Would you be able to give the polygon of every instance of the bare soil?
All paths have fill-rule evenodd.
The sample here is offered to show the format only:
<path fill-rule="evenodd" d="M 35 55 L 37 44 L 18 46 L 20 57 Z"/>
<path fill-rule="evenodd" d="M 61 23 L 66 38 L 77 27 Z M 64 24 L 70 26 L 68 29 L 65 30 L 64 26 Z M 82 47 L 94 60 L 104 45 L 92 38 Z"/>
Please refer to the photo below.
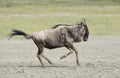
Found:
<path fill-rule="evenodd" d="M 43 59 L 45 65 L 46 66 L 42 67 L 39 61 L 36 56 L 37 52 L 37 48 L 35 44 L 34 44 L 32 40 L 28 40 L 22 39 L 23 40 L 13 39 L 9 40 L 5 39 L 0 39 L 0 78 L 120 78 L 120 37 L 118 36 L 91 36 L 87 42 L 77 43 L 74 44 L 79 53 L 80 66 L 77 66 L 75 60 L 75 53 L 72 54 L 66 58 L 62 60 L 60 60 L 60 57 L 65 54 L 69 52 L 66 48 L 59 48 L 51 50 L 47 49 L 44 49 L 44 53 L 53 63 L 53 65 L 49 65 L 46 60 Z"/>

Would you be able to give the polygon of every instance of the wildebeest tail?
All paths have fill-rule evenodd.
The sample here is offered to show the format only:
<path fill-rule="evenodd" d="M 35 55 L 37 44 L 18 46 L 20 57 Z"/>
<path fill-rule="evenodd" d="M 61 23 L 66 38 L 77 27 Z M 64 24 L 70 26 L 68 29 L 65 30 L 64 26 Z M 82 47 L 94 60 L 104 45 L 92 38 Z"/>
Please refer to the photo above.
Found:
<path fill-rule="evenodd" d="M 8 40 L 9 39 L 14 36 L 19 35 L 23 36 L 27 39 L 33 38 L 32 37 L 32 36 L 27 34 L 24 32 L 20 30 L 14 29 L 12 29 L 11 33 L 7 36 L 9 36 Z"/>

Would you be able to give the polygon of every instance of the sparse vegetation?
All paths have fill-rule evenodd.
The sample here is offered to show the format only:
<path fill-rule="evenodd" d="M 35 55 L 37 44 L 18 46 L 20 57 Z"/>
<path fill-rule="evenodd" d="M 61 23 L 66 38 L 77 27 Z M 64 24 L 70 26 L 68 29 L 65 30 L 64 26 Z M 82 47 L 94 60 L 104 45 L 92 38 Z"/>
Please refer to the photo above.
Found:
<path fill-rule="evenodd" d="M 11 29 L 20 29 L 26 31 L 26 32 L 31 34 L 32 32 L 37 31 L 44 29 L 49 28 L 55 25 L 56 24 L 60 23 L 75 24 L 75 23 L 80 21 L 83 18 L 85 18 L 87 23 L 89 27 L 90 33 L 92 35 L 120 35 L 120 30 L 119 32 L 120 26 L 120 21 L 119 23 L 120 17 L 120 1 L 118 0 L 78 0 L 38 0 L 0 0 L 0 38 L 5 38 L 9 33 Z"/>

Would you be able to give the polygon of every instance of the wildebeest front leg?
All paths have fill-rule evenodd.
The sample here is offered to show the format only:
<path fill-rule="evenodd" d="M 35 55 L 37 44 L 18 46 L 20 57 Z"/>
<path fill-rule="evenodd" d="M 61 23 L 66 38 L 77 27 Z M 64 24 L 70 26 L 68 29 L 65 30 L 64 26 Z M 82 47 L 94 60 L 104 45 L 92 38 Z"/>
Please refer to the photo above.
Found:
<path fill-rule="evenodd" d="M 77 65 L 81 65 L 79 63 L 78 53 L 76 49 L 75 50 L 74 46 L 71 46 L 71 49 L 75 52 L 76 56 L 76 61 Z"/>
<path fill-rule="evenodd" d="M 70 52 L 62 56 L 60 59 L 61 61 L 64 57 L 65 58 L 69 55 L 73 53 L 73 51 L 69 48 L 67 48 Z"/>

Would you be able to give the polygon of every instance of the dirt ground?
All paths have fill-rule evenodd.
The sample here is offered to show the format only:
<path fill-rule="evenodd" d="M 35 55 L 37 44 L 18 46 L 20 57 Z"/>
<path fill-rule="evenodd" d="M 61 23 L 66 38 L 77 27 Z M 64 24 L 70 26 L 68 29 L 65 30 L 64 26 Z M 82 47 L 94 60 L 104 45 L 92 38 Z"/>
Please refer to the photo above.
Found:
<path fill-rule="evenodd" d="M 89 40 L 86 42 L 79 43 L 75 43 L 74 45 L 79 52 L 79 54 L 80 66 L 77 66 L 75 62 L 75 53 L 72 54 L 66 58 L 62 60 L 60 60 L 60 57 L 65 54 L 69 52 L 66 48 L 59 48 L 51 50 L 47 49 L 44 49 L 44 53 L 53 63 L 53 65 L 49 65 L 46 60 L 43 59 L 45 65 L 46 66 L 42 67 L 39 61 L 36 56 L 37 52 L 37 48 L 35 44 L 34 44 L 32 40 L 28 40 L 22 39 L 24 40 L 13 39 L 9 40 L 5 39 L 0 39 L 0 78 L 120 78 L 120 37 L 118 36 L 90 36 Z"/>

